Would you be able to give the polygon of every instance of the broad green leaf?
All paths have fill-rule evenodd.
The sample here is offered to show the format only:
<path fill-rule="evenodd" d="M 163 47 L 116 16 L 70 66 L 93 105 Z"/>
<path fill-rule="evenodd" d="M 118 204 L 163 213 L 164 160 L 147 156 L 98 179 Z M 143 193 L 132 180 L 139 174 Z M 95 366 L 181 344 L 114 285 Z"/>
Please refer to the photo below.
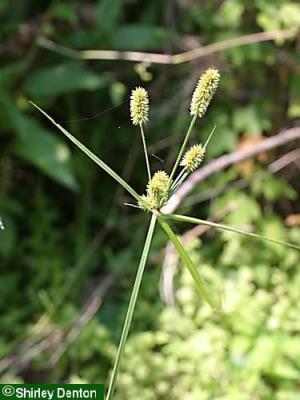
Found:
<path fill-rule="evenodd" d="M 38 70 L 28 78 L 25 84 L 25 90 L 29 96 L 35 97 L 42 96 L 58 95 L 72 92 L 80 90 L 86 90 L 93 91 L 102 87 L 107 83 L 107 78 L 96 74 L 87 70 L 81 62 L 70 62 L 64 64 L 56 65 L 52 67 L 45 68 Z"/>
<path fill-rule="evenodd" d="M 245 5 L 239 0 L 229 0 L 222 2 L 217 13 L 215 18 L 214 19 L 217 25 L 221 27 L 223 27 L 238 28 L 240 24 L 242 18 L 241 18 L 244 11 Z"/>
<path fill-rule="evenodd" d="M 60 2 L 56 2 L 58 3 L 53 3 L 51 10 L 52 15 L 56 18 L 59 19 L 70 22 L 71 23 L 76 23 L 78 18 L 77 14 L 75 10 L 75 7 L 71 4 Z"/>
<path fill-rule="evenodd" d="M 29 162 L 54 179 L 65 186 L 73 190 L 77 189 L 77 184 L 70 167 L 70 152 L 67 146 L 60 139 L 44 128 L 36 121 L 19 110 L 8 97 L 2 96 L 0 99 L 0 104 L 2 104 L 2 111 L 6 112 L 10 122 L 11 128 L 15 130 L 16 136 L 12 146 L 12 150 L 15 155 Z"/>
<path fill-rule="evenodd" d="M 165 31 L 161 28 L 157 26 L 152 26 L 132 24 L 133 25 L 125 25 L 114 31 L 111 36 L 111 44 L 114 49 L 125 50 L 144 50 L 159 49 L 163 47 L 163 44 L 167 36 Z"/>
<path fill-rule="evenodd" d="M 100 30 L 104 32 L 110 32 L 114 29 L 119 18 L 121 14 L 123 0 L 100 0 L 96 7 L 96 12 L 95 16 L 96 18 L 96 22 Z"/>
<path fill-rule="evenodd" d="M 73 190 L 77 189 L 77 185 L 68 163 L 70 159 L 70 152 L 67 146 L 50 132 L 44 129 L 38 124 L 28 119 L 27 127 L 30 131 L 26 139 L 22 137 L 16 139 L 13 150 L 16 155 L 30 162 L 36 166 L 51 177 L 65 186 Z"/>
<path fill-rule="evenodd" d="M 256 107 L 252 106 L 248 106 L 246 107 L 236 109 L 233 114 L 233 126 L 236 131 L 245 133 L 250 134 L 260 134 L 265 129 L 270 129 L 270 122 L 265 118 L 261 114 Z"/>

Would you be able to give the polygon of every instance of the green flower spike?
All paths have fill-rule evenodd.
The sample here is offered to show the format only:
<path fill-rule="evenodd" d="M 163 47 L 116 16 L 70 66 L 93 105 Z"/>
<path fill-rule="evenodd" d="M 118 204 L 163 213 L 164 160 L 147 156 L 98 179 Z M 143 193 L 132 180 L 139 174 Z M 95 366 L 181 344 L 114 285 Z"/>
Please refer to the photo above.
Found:
<path fill-rule="evenodd" d="M 141 196 L 141 201 L 138 202 L 139 207 L 144 210 L 147 211 L 159 210 L 166 202 L 168 200 L 169 186 L 169 176 L 165 171 L 159 170 L 153 176 L 149 181 L 147 185 L 146 191 L 146 195 Z"/>
<path fill-rule="evenodd" d="M 160 170 L 156 172 L 155 173 L 152 179 L 148 182 L 147 187 L 147 192 L 149 195 L 158 196 L 163 196 L 165 193 L 168 187 L 169 177 L 167 173 L 164 171 Z"/>
<path fill-rule="evenodd" d="M 193 94 L 191 103 L 190 110 L 191 115 L 198 115 L 200 119 L 204 116 L 211 101 L 215 93 L 219 83 L 220 77 L 218 70 L 210 68 L 202 74 L 195 89 Z"/>
<path fill-rule="evenodd" d="M 149 100 L 147 91 L 143 88 L 142 87 L 138 87 L 132 91 L 130 99 L 130 112 L 131 118 L 133 125 L 140 125 L 144 124 L 148 121 L 149 117 Z"/>
<path fill-rule="evenodd" d="M 192 146 L 185 154 L 180 164 L 180 165 L 184 167 L 187 171 L 192 172 L 197 169 L 200 165 L 203 159 L 205 154 L 205 150 L 200 143 L 196 145 Z"/>

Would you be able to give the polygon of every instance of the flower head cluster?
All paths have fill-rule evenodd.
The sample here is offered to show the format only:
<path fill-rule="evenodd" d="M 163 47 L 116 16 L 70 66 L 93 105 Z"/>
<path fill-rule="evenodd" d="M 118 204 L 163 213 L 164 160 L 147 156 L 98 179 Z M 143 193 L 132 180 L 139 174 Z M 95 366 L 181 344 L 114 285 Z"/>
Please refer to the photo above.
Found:
<path fill-rule="evenodd" d="M 202 74 L 198 82 L 193 94 L 190 109 L 191 116 L 197 114 L 200 118 L 204 116 L 211 101 L 217 88 L 219 83 L 220 77 L 218 70 L 210 68 Z"/>
<path fill-rule="evenodd" d="M 203 159 L 205 154 L 205 150 L 200 143 L 196 145 L 192 146 L 185 154 L 182 159 L 180 165 L 184 167 L 190 172 L 192 172 L 197 169 L 200 165 Z"/>
<path fill-rule="evenodd" d="M 141 87 L 137 87 L 132 91 L 130 99 L 130 110 L 131 118 L 133 125 L 137 125 L 144 124 L 148 121 L 149 117 L 149 100 L 147 91 L 143 88 Z"/>
<path fill-rule="evenodd" d="M 169 176 L 165 171 L 159 170 L 153 175 L 152 179 L 148 182 L 146 190 L 146 195 L 141 196 L 142 198 L 142 202 L 139 202 L 139 207 L 145 210 L 149 211 L 154 210 L 158 210 L 165 204 L 168 199 L 169 185 Z"/>
<path fill-rule="evenodd" d="M 160 170 L 156 172 L 155 173 L 151 180 L 148 182 L 147 187 L 147 193 L 149 193 L 156 196 L 162 196 L 165 192 L 168 185 L 169 177 L 167 173 L 164 171 Z"/>

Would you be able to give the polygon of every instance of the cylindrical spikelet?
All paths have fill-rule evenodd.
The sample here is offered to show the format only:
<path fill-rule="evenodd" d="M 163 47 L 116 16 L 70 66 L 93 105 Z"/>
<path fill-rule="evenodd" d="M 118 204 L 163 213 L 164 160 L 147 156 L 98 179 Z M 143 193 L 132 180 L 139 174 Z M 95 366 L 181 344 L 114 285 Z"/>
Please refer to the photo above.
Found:
<path fill-rule="evenodd" d="M 205 154 L 205 150 L 200 143 L 196 145 L 192 146 L 185 154 L 181 161 L 180 165 L 184 167 L 190 172 L 192 172 L 197 169 L 200 165 L 203 159 Z"/>
<path fill-rule="evenodd" d="M 200 118 L 204 116 L 210 103 L 217 88 L 219 83 L 220 77 L 218 70 L 210 68 L 201 75 L 193 94 L 190 109 L 191 116 L 197 114 Z"/>
<path fill-rule="evenodd" d="M 155 173 L 150 181 L 148 182 L 147 187 L 147 194 L 151 196 L 163 196 L 166 192 L 168 190 L 169 178 L 168 174 L 164 171 L 160 170 L 156 172 Z"/>
<path fill-rule="evenodd" d="M 147 91 L 143 88 L 141 87 L 137 87 L 132 91 L 130 99 L 130 112 L 131 118 L 133 125 L 137 125 L 144 124 L 148 121 L 149 117 L 149 100 Z"/>

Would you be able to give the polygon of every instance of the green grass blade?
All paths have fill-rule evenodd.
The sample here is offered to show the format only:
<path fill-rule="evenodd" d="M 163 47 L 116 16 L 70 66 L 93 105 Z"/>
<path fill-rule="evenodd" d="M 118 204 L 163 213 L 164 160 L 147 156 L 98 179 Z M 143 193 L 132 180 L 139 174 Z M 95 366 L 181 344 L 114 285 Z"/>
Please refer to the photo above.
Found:
<path fill-rule="evenodd" d="M 221 299 L 218 293 L 218 296 L 212 295 L 211 291 L 208 289 L 200 276 L 195 265 L 185 250 L 183 246 L 167 222 L 163 219 L 159 218 L 159 222 L 162 227 L 171 241 L 173 243 L 181 258 L 183 263 L 188 269 L 191 274 L 196 285 L 196 287 L 201 296 L 202 296 L 213 309 L 220 311 L 221 309 Z"/>
<path fill-rule="evenodd" d="M 113 170 L 105 163 L 100 159 L 85 146 L 70 133 L 64 128 L 59 124 L 42 109 L 34 103 L 30 101 L 30 103 L 52 122 L 59 130 L 94 162 L 114 179 L 138 201 L 142 201 L 141 197 L 136 193 L 137 192 Z"/>
<path fill-rule="evenodd" d="M 134 310 L 143 274 L 149 251 L 151 242 L 153 235 L 157 217 L 153 213 L 152 216 L 148 231 L 143 250 L 138 269 L 136 277 L 127 312 L 118 350 L 110 381 L 108 391 L 106 396 L 106 400 L 111 400 L 113 395 L 121 359 L 123 354 L 127 338 L 131 323 Z"/>
<path fill-rule="evenodd" d="M 270 238 L 259 234 L 243 231 L 243 230 L 226 225 L 212 222 L 196 218 L 185 216 L 174 214 L 169 214 L 162 217 L 164 218 L 178 221 L 182 221 L 194 224 L 200 224 L 209 226 L 215 228 L 232 232 L 250 237 L 259 240 L 266 241 L 291 248 L 295 249 L 300 250 L 300 246 L 287 242 L 275 239 Z"/>

